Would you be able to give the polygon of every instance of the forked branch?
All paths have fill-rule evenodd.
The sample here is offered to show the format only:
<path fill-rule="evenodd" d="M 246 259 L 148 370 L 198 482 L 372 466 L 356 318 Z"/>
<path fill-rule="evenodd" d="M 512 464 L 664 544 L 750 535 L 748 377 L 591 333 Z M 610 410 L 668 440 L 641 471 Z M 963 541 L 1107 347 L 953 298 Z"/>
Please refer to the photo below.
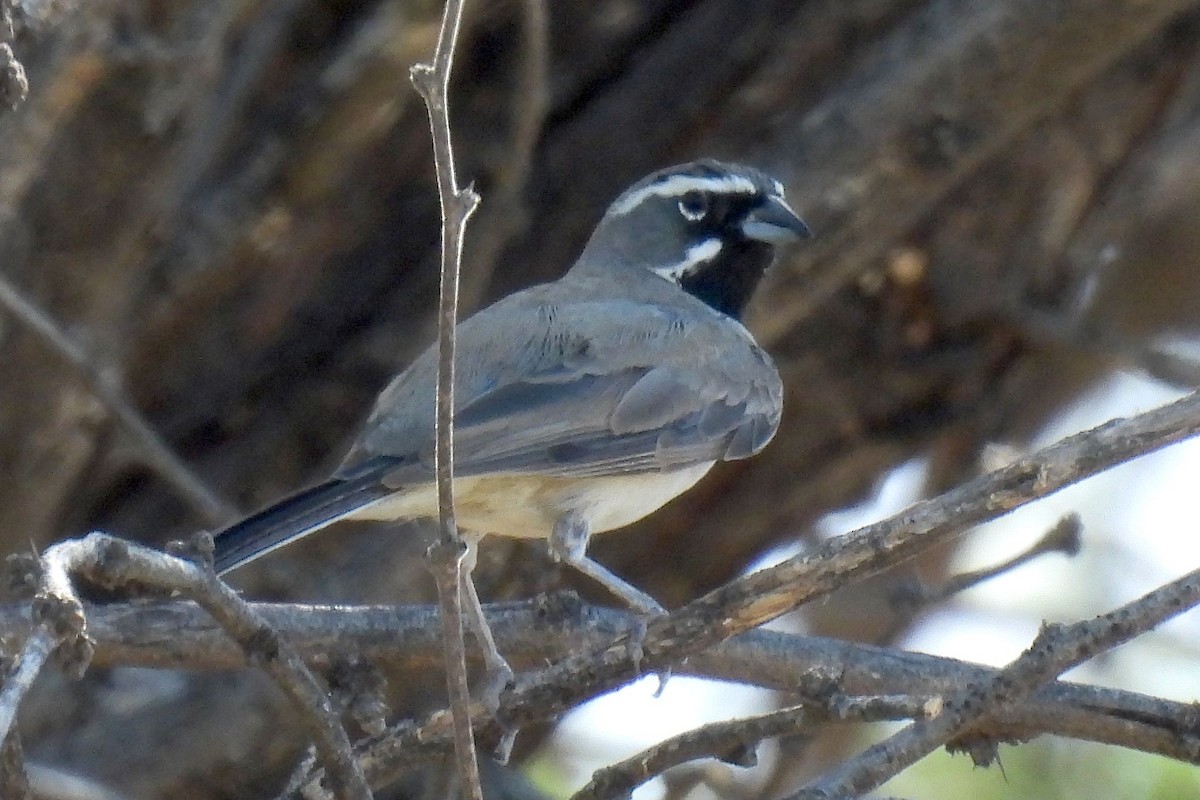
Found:
<path fill-rule="evenodd" d="M 14 673 L 0 694 L 0 740 L 8 735 L 16 710 L 31 684 L 52 651 L 73 673 L 83 673 L 93 655 L 84 608 L 73 585 L 80 577 L 106 588 L 138 586 L 181 595 L 199 604 L 241 647 L 248 661 L 264 670 L 291 700 L 308 735 L 314 742 L 338 796 L 350 800 L 370 800 L 371 796 L 364 774 L 353 755 L 348 737 L 325 691 L 290 644 L 268 625 L 245 600 L 219 580 L 211 568 L 193 561 L 146 548 L 100 533 L 93 533 L 83 538 L 64 541 L 50 547 L 40 560 L 41 573 L 32 606 L 33 632 L 24 645 Z"/>

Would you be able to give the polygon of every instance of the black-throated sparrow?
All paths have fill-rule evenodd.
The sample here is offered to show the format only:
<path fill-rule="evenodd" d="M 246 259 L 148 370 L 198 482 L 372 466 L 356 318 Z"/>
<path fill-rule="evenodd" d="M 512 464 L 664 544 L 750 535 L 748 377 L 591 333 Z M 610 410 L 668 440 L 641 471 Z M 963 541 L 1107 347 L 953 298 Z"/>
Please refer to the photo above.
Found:
<path fill-rule="evenodd" d="M 458 524 L 468 533 L 471 560 L 477 540 L 485 534 L 548 539 L 553 553 L 595 579 L 642 613 L 661 613 L 658 603 L 585 556 L 589 534 L 623 527 L 653 512 L 699 480 L 718 461 L 749 457 L 763 448 L 777 431 L 783 391 L 775 365 L 738 320 L 778 247 L 810 233 L 785 200 L 782 184 L 753 168 L 704 159 L 656 172 L 628 188 L 608 209 L 576 263 L 560 280 L 514 293 L 463 321 L 458 328 L 455 497 Z M 341 519 L 396 521 L 438 515 L 433 466 L 436 351 L 430 347 L 384 390 L 336 476 L 226 529 L 216 536 L 215 568 L 223 573 Z M 491 640 L 471 588 L 472 621 L 493 670 L 507 670 Z"/>

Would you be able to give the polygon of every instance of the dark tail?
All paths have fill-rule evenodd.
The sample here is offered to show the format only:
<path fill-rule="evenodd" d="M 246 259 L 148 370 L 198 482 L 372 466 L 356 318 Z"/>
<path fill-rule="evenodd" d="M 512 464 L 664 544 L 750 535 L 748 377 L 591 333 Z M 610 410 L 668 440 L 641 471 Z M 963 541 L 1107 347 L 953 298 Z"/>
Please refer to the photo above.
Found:
<path fill-rule="evenodd" d="M 334 479 L 289 497 L 219 532 L 215 537 L 214 565 L 218 574 L 223 574 L 304 536 L 314 532 L 394 492 L 380 482 L 379 473 L 372 470 L 368 474 L 345 479 Z"/>

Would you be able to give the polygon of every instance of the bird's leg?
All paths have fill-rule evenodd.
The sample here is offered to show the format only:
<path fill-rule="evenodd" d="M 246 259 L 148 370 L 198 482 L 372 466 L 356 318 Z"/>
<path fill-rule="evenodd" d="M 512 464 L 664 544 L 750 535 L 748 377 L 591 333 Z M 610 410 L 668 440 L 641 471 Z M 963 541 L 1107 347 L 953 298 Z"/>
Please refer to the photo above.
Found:
<path fill-rule="evenodd" d="M 554 527 L 549 543 L 551 555 L 567 563 L 599 583 L 643 616 L 651 617 L 665 615 L 666 611 L 652 597 L 636 588 L 587 556 L 586 549 L 590 534 L 590 526 L 582 516 L 573 511 L 559 518 Z"/>
<path fill-rule="evenodd" d="M 466 535 L 467 549 L 463 564 L 464 569 L 463 598 L 468 617 L 468 622 L 479 644 L 485 664 L 485 684 L 482 690 L 481 701 L 490 713 L 494 714 L 499 706 L 499 695 L 512 680 L 515 674 L 507 661 L 499 652 L 484 614 L 473 580 L 473 571 L 475 566 L 479 540 L 483 537 L 476 535 Z"/>
<path fill-rule="evenodd" d="M 591 529 L 585 518 L 575 512 L 569 512 L 556 521 L 548 546 L 552 557 L 564 561 L 602 585 L 638 613 L 638 619 L 630 635 L 630 654 L 636 665 L 641 660 L 643 643 L 645 638 L 647 621 L 667 613 L 652 597 L 636 588 L 587 556 L 586 549 Z"/>

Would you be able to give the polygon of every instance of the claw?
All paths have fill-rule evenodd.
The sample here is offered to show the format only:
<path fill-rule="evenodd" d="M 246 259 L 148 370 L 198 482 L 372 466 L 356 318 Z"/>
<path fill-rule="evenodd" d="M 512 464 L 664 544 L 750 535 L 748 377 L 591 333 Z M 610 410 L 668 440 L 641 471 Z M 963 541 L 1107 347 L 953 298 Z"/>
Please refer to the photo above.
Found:
<path fill-rule="evenodd" d="M 495 717 L 499 711 L 501 693 L 514 681 L 514 672 L 505 660 L 501 659 L 497 662 L 489 663 L 486 670 L 486 680 L 480 692 L 479 700 L 490 715 Z"/>
<path fill-rule="evenodd" d="M 636 672 L 641 675 L 641 662 L 644 656 L 644 646 L 648 625 L 648 617 L 639 615 L 634 620 L 629 632 L 626 648 L 627 652 Z"/>
<path fill-rule="evenodd" d="M 502 725 L 502 732 L 499 740 L 493 752 L 493 759 L 501 766 L 507 765 L 510 758 L 517 734 L 520 731 L 516 728 L 510 728 Z"/>
<path fill-rule="evenodd" d="M 640 676 L 641 673 L 641 662 L 644 657 L 644 646 L 649 624 L 656 619 L 667 614 L 664 609 L 659 608 L 657 612 L 644 613 L 635 617 L 628 634 L 627 651 L 635 669 Z M 661 695 L 671 674 L 671 668 L 656 673 L 659 679 L 659 685 L 654 695 L 657 699 Z"/>
<path fill-rule="evenodd" d="M 671 667 L 668 667 L 656 674 L 659 682 L 653 696 L 656 699 L 660 698 L 665 690 L 666 687 L 669 680 L 672 676 L 673 672 Z"/>

